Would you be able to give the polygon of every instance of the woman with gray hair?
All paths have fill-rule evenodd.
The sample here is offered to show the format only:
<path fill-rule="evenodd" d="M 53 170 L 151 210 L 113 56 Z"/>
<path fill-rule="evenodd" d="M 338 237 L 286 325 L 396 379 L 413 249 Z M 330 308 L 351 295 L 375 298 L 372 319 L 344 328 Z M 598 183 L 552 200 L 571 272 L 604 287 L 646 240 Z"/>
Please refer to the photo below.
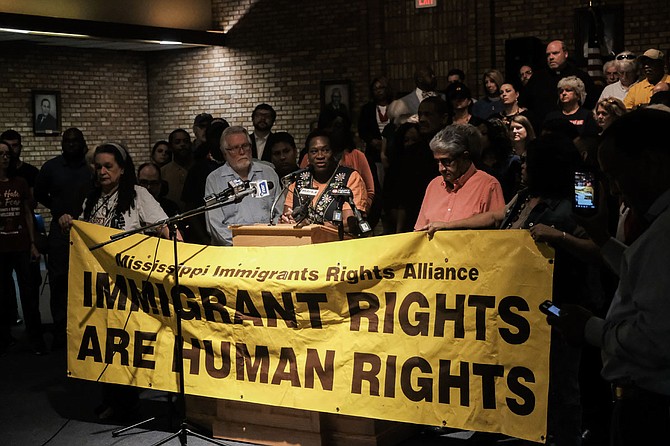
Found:
<path fill-rule="evenodd" d="M 631 85 L 637 82 L 638 76 L 638 66 L 636 56 L 635 54 L 629 51 L 624 51 L 618 54 L 617 54 L 614 61 L 619 75 L 619 80 L 612 84 L 606 86 L 601 93 L 599 100 L 602 100 L 609 97 L 613 97 L 623 101 Z"/>
<path fill-rule="evenodd" d="M 549 112 L 545 118 L 544 125 L 551 121 L 560 120 L 566 120 L 576 127 L 579 136 L 594 136 L 598 134 L 599 130 L 592 112 L 582 107 L 586 97 L 586 93 L 584 84 L 582 80 L 575 76 L 568 76 L 560 80 L 557 85 L 559 98 L 558 103 L 560 110 Z"/>
<path fill-rule="evenodd" d="M 603 64 L 603 72 L 605 79 L 606 85 L 610 85 L 617 82 L 619 79 L 618 68 L 617 70 L 615 60 L 609 60 Z"/>

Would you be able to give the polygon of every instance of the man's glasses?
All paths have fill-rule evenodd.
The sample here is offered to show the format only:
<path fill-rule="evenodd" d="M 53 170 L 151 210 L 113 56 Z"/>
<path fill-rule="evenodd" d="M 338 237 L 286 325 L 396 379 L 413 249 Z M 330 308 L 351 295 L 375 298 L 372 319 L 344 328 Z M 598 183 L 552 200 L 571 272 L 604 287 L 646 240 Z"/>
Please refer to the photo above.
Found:
<path fill-rule="evenodd" d="M 453 164 L 453 163 L 457 161 L 458 157 L 451 158 L 447 157 L 443 158 L 436 159 L 436 160 L 438 163 L 439 164 L 446 168 Z"/>
<path fill-rule="evenodd" d="M 11 157 L 11 153 L 8 151 L 4 151 L 0 152 L 0 157 L 6 158 L 10 158 Z"/>
<path fill-rule="evenodd" d="M 620 54 L 616 56 L 616 60 L 631 60 L 636 59 L 637 56 L 633 54 Z"/>
<path fill-rule="evenodd" d="M 224 149 L 230 153 L 238 152 L 238 153 L 246 151 L 250 149 L 251 149 L 252 145 L 249 143 L 246 143 L 231 147 L 224 148 Z"/>

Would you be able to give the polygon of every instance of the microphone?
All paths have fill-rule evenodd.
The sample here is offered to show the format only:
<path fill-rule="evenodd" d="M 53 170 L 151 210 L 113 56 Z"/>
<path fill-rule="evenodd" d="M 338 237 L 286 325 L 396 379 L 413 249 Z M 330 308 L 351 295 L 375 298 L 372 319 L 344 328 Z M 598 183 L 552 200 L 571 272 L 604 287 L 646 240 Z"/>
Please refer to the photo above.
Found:
<path fill-rule="evenodd" d="M 353 213 L 357 221 L 359 230 L 361 235 L 364 235 L 372 231 L 372 230 L 369 224 L 362 216 L 361 212 L 357 208 L 355 204 L 353 194 L 350 188 L 336 188 L 332 189 L 330 193 L 335 197 L 342 200 L 346 200 L 350 206 Z"/>
<path fill-rule="evenodd" d="M 348 198 L 352 196 L 352 191 L 348 188 L 335 188 L 331 189 L 330 194 L 332 196 L 337 200 L 337 207 L 334 211 L 332 217 L 332 221 L 339 224 L 338 232 L 342 232 L 340 239 L 342 239 L 343 235 L 343 229 L 341 225 L 343 221 L 343 217 L 342 208 L 344 202 Z"/>
<path fill-rule="evenodd" d="M 330 194 L 335 197 L 340 198 L 346 198 L 353 197 L 353 193 L 352 193 L 351 189 L 344 187 L 346 188 L 335 188 L 331 189 Z"/>
<path fill-rule="evenodd" d="M 291 214 L 293 218 L 296 222 L 299 222 L 306 218 L 308 210 L 308 203 L 302 203 L 300 204 L 294 208 Z"/>
<path fill-rule="evenodd" d="M 209 205 L 213 203 L 222 201 L 232 196 L 236 197 L 245 190 L 249 189 L 249 181 L 243 181 L 238 179 L 234 179 L 228 183 L 229 187 L 219 193 L 215 193 L 205 197 L 204 199 L 205 205 Z"/>
<path fill-rule="evenodd" d="M 371 232 L 372 230 L 369 223 L 363 218 L 361 212 L 357 208 L 354 203 L 353 196 L 348 197 L 348 202 L 351 208 L 358 223 L 358 225 L 361 235 L 365 235 Z"/>
<path fill-rule="evenodd" d="M 262 198 L 270 195 L 269 191 L 274 188 L 274 182 L 265 180 L 252 181 L 235 179 L 229 182 L 229 187 L 221 192 L 207 196 L 204 200 L 206 206 L 218 202 L 235 202 L 248 195 L 258 198 Z"/>
<path fill-rule="evenodd" d="M 311 170 L 311 166 L 308 166 L 308 167 L 300 169 L 288 174 L 281 178 L 281 182 L 284 187 L 286 187 L 290 184 L 297 180 L 298 176 L 303 173 Z"/>
<path fill-rule="evenodd" d="M 262 180 L 255 181 L 250 181 L 252 182 L 247 181 L 252 191 L 251 195 L 254 197 L 259 198 L 270 196 L 270 190 L 274 189 L 274 184 L 272 181 Z"/>

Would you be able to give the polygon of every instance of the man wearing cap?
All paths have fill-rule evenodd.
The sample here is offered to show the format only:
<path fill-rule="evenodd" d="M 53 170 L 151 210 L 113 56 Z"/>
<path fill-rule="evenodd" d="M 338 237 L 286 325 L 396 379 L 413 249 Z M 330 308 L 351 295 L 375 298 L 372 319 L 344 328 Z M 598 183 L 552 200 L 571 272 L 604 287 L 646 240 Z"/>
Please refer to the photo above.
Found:
<path fill-rule="evenodd" d="M 630 87 L 630 88 L 624 99 L 624 103 L 627 109 L 631 110 L 641 105 L 649 104 L 655 86 L 661 82 L 665 83 L 670 82 L 670 76 L 664 73 L 664 53 L 656 49 L 648 49 L 643 55 L 638 58 L 639 64 L 646 78 Z"/>
<path fill-rule="evenodd" d="M 477 126 L 484 122 L 482 119 L 470 113 L 473 101 L 470 89 L 464 84 L 460 82 L 454 82 L 449 85 L 445 91 L 450 114 L 448 124 L 469 124 Z"/>
<path fill-rule="evenodd" d="M 195 117 L 193 127 L 194 141 L 193 139 L 192 148 L 194 150 L 201 146 L 206 140 L 206 135 L 205 137 L 207 126 L 212 123 L 213 118 L 211 114 L 207 113 L 200 113 Z"/>
<path fill-rule="evenodd" d="M 273 134 L 271 130 L 276 119 L 276 112 L 270 104 L 263 103 L 256 106 L 252 114 L 252 122 L 254 129 L 250 136 L 252 144 L 252 157 L 270 162 L 271 158 L 271 148 L 273 144 Z"/>

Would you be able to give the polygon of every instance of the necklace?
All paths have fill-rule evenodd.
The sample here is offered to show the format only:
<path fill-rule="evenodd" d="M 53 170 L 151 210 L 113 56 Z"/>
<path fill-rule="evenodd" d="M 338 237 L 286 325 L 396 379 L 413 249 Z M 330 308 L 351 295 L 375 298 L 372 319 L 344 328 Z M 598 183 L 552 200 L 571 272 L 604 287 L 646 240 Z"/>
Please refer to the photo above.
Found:
<path fill-rule="evenodd" d="M 88 222 L 109 227 L 114 216 L 118 197 L 118 189 L 105 196 L 101 195 L 96 204 L 89 217 Z"/>

